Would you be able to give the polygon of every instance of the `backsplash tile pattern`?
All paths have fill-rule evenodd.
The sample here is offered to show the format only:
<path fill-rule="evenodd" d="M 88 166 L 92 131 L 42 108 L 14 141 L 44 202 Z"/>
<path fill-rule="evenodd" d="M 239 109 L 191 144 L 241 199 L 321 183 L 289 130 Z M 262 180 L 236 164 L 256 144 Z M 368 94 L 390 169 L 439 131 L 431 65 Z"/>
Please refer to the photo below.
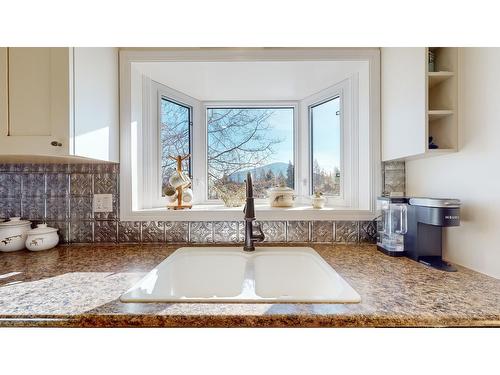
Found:
<path fill-rule="evenodd" d="M 359 221 L 336 221 L 335 224 L 335 242 L 349 243 L 350 242 L 358 242 L 359 236 Z"/>
<path fill-rule="evenodd" d="M 51 173 L 46 175 L 46 191 L 48 197 L 67 197 L 69 194 L 69 175 L 61 173 Z"/>
<path fill-rule="evenodd" d="M 376 239 L 377 231 L 377 225 L 375 221 L 362 221 L 360 222 L 359 223 L 359 242 L 371 242 L 375 237 Z"/>
<path fill-rule="evenodd" d="M 312 221 L 312 233 L 311 240 L 312 242 L 327 243 L 333 242 L 334 236 L 333 237 L 334 229 L 334 222 L 330 221 Z"/>
<path fill-rule="evenodd" d="M 286 242 L 286 221 L 260 221 L 261 227 L 265 235 L 265 242 Z"/>
<path fill-rule="evenodd" d="M 7 198 L 0 198 L 1 203 L 2 217 L 16 217 L 21 216 L 21 201 L 19 197 L 13 198 L 9 197 Z"/>
<path fill-rule="evenodd" d="M 239 231 L 239 227 L 238 229 L 240 223 L 235 221 L 229 221 L 227 222 L 223 221 L 213 222 L 214 242 L 219 243 L 228 242 L 235 243 L 243 240 L 242 238 L 240 241 Z"/>
<path fill-rule="evenodd" d="M 310 225 L 310 221 L 287 221 L 287 242 L 309 242 L 310 238 L 309 237 Z"/>
<path fill-rule="evenodd" d="M 117 221 L 99 221 L 94 221 L 94 242 L 105 243 L 113 243 L 117 242 L 118 236 L 118 230 Z M 128 242 L 125 237 L 123 237 L 124 241 L 122 242 Z"/>
<path fill-rule="evenodd" d="M 19 197 L 21 193 L 21 176 L 12 174 L 0 174 L 0 198 L 6 198 Z"/>
<path fill-rule="evenodd" d="M 190 242 L 197 243 L 209 243 L 214 242 L 213 227 L 213 222 L 208 221 L 198 222 L 191 222 L 189 226 L 190 227 L 189 231 L 190 235 Z"/>
<path fill-rule="evenodd" d="M 70 228 L 69 233 L 69 242 L 76 243 L 84 243 L 93 242 L 94 238 L 93 237 L 93 223 L 89 221 L 80 221 L 78 222 L 70 222 L 69 227 Z M 59 235 L 62 229 L 61 223 L 57 222 L 58 223 L 54 223 L 54 227 L 59 228 Z"/>
<path fill-rule="evenodd" d="M 58 228 L 61 241 L 79 243 L 97 242 L 102 243 L 128 242 L 185 243 L 189 242 L 202 243 L 241 243 L 244 239 L 244 221 L 175 222 L 165 221 L 119 222 L 119 166 L 115 164 L 0 164 L 0 219 L 18 215 L 36 222 L 46 221 L 50 226 Z M 266 237 L 266 242 L 371 242 L 375 242 L 376 226 L 374 221 L 295 221 L 260 221 Z M 404 191 L 404 162 L 391 162 L 383 164 L 383 191 Z M 113 213 L 94 213 L 92 207 L 92 194 L 113 194 Z"/>
<path fill-rule="evenodd" d="M 405 161 L 391 161 L 389 162 L 384 162 L 382 166 L 383 193 L 400 192 L 405 193 L 406 189 L 405 182 Z"/>
<path fill-rule="evenodd" d="M 142 227 L 141 232 L 142 236 L 141 241 L 147 243 L 161 243 L 165 242 L 165 223 L 160 221 L 151 221 L 147 222 L 141 222 Z"/>
<path fill-rule="evenodd" d="M 141 222 L 137 221 L 119 221 L 118 224 L 118 242 L 125 243 L 136 243 L 141 242 Z"/>
<path fill-rule="evenodd" d="M 189 222 L 174 222 L 170 221 L 164 223 L 165 227 L 165 241 L 171 243 L 180 243 L 189 242 Z"/>

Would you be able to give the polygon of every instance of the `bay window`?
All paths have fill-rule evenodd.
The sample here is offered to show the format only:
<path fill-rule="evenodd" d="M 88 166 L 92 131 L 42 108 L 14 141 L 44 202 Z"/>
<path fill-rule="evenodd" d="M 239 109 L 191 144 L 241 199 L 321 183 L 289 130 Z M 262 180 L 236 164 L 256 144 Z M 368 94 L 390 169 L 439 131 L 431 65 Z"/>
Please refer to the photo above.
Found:
<path fill-rule="evenodd" d="M 258 62 L 258 74 L 246 81 L 246 86 L 234 83 L 229 72 L 238 70 L 240 66 L 227 55 L 228 60 L 207 62 L 194 53 L 191 62 L 170 61 L 176 57 L 167 53 L 164 63 L 134 62 L 129 55 L 128 75 L 123 90 L 129 90 L 130 112 L 125 111 L 122 149 L 126 158 L 121 168 L 125 202 L 122 206 L 125 219 L 145 218 L 175 220 L 238 219 L 241 209 L 225 208 L 220 199 L 222 192 L 242 190 L 247 172 L 252 172 L 257 208 L 261 219 L 302 219 L 347 218 L 373 214 L 378 178 L 378 117 L 372 106 L 379 100 L 374 89 L 378 80 L 374 56 L 369 53 L 360 61 L 309 61 L 305 62 L 287 61 Z M 192 154 L 182 167 L 190 175 L 195 199 L 193 210 L 176 212 L 165 210 L 166 198 L 163 193 L 169 185 L 168 179 L 175 168 L 175 163 L 169 156 Z M 295 190 L 296 206 L 288 210 L 271 210 L 266 200 L 268 189 L 276 186 L 286 186 Z M 328 200 L 327 209 L 314 211 L 310 206 L 310 195 L 320 191 Z M 315 79 L 313 68 L 323 70 L 326 79 Z M 210 74 L 215 76 L 213 90 L 203 90 L 211 79 Z M 241 71 L 243 81 L 249 65 Z M 309 80 L 297 78 L 297 71 Z M 185 71 L 186 77 L 178 76 Z"/>

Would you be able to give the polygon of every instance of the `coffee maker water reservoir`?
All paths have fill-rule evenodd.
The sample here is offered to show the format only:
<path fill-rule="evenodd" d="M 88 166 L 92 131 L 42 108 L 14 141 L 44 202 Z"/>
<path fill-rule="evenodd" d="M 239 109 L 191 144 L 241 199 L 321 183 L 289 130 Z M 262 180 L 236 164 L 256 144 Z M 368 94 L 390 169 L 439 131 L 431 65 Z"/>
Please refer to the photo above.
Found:
<path fill-rule="evenodd" d="M 400 256 L 405 255 L 404 248 L 404 236 L 407 230 L 407 198 L 401 197 L 379 197 L 377 201 L 381 214 L 381 219 L 377 233 L 377 245 L 380 250 L 388 255 L 395 256 Z"/>

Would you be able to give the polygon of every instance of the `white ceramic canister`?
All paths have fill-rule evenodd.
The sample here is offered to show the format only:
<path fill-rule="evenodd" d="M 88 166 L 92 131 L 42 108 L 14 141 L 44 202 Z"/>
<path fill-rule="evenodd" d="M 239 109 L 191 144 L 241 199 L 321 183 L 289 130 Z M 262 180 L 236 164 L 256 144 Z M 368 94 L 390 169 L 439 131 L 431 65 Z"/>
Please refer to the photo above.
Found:
<path fill-rule="evenodd" d="M 25 248 L 25 243 L 27 235 L 27 231 L 31 228 L 31 222 L 27 220 L 21 220 L 20 217 L 12 217 L 8 221 L 0 223 L 0 251 L 7 252 L 21 250 Z"/>
<path fill-rule="evenodd" d="M 49 227 L 45 224 L 38 224 L 36 228 L 28 231 L 26 241 L 25 243 L 28 250 L 35 251 L 47 250 L 52 248 L 56 246 L 59 241 L 59 237 L 57 233 L 58 229 Z"/>
<path fill-rule="evenodd" d="M 327 201 L 326 197 L 322 196 L 312 196 L 311 199 L 312 204 L 313 208 L 319 209 L 324 208 L 325 205 Z"/>
<path fill-rule="evenodd" d="M 294 190 L 288 187 L 275 187 L 268 190 L 269 196 L 269 202 L 271 207 L 293 207 L 294 203 L 295 194 L 294 196 Z"/>

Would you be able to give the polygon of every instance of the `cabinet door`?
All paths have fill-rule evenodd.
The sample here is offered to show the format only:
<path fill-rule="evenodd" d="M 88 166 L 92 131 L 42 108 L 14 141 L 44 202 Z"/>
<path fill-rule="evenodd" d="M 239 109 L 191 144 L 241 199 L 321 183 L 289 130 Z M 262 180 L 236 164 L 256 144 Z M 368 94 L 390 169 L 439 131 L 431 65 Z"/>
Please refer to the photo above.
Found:
<path fill-rule="evenodd" d="M 69 111 L 69 48 L 6 48 L 2 53 L 3 57 L 2 76 L 6 76 L 7 114 L 2 116 L 2 133 L 0 137 L 1 154 L 16 154 L 67 155 L 69 150 L 69 124 L 70 120 Z"/>
<path fill-rule="evenodd" d="M 408 157 L 425 153 L 427 141 L 426 70 L 426 48 L 381 48 L 381 103 L 382 125 L 382 161 Z"/>

